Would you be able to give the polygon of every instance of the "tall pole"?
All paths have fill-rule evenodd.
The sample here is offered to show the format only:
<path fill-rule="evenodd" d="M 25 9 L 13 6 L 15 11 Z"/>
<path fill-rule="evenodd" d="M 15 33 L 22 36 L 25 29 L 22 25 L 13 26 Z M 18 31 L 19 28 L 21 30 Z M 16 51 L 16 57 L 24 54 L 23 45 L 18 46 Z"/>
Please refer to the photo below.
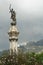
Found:
<path fill-rule="evenodd" d="M 12 22 L 11 22 L 10 26 L 11 25 L 8 33 L 9 37 L 10 45 L 10 55 L 16 53 L 16 55 L 18 51 L 17 47 L 18 43 L 18 38 L 19 32 L 16 26 L 17 22 L 16 21 L 16 14 L 14 10 L 13 11 L 13 7 L 12 9 L 10 4 L 9 10 L 10 8 L 11 18 Z"/>

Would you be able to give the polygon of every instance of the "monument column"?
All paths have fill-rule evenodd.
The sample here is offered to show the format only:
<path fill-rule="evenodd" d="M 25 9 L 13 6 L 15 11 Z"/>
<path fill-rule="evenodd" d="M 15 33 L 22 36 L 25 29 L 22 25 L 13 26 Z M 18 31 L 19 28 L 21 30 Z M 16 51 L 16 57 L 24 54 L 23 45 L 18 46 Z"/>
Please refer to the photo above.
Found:
<path fill-rule="evenodd" d="M 12 21 L 10 25 L 11 25 L 8 33 L 9 37 L 10 45 L 10 55 L 16 53 L 16 55 L 18 51 L 17 46 L 18 42 L 18 38 L 19 32 L 16 26 L 17 22 L 16 24 L 16 14 L 14 10 L 13 12 L 13 10 L 10 6 L 10 10 L 11 16 Z"/>

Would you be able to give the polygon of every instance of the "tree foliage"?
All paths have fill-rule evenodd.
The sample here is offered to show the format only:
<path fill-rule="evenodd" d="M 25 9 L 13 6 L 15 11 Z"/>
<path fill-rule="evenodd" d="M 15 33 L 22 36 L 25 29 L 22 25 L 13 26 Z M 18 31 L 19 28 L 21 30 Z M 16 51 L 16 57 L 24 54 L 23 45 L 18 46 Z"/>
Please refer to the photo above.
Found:
<path fill-rule="evenodd" d="M 0 58 L 0 65 L 43 65 L 43 53 L 37 54 L 33 53 L 35 52 L 31 53 L 27 52 L 28 53 L 19 52 L 17 56 L 16 54 L 14 55 L 4 55 L 1 57 Z"/>

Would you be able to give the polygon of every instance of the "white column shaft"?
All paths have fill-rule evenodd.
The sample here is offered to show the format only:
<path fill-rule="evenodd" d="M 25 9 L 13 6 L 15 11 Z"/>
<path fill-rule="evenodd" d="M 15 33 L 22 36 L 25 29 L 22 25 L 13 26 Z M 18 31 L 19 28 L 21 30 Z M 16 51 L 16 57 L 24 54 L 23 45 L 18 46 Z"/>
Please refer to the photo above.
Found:
<path fill-rule="evenodd" d="M 15 51 L 15 53 L 19 52 L 17 50 L 17 41 L 13 40 L 15 41 L 11 41 L 10 44 L 10 55 L 13 50 L 13 54 Z"/>

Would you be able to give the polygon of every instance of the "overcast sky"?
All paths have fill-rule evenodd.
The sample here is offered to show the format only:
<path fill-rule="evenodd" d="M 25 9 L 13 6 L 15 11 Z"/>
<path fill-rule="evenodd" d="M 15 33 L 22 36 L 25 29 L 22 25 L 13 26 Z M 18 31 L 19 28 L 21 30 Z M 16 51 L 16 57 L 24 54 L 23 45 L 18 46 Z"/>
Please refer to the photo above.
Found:
<path fill-rule="evenodd" d="M 31 41 L 36 41 L 42 39 L 43 39 L 43 0 L 0 0 L 0 50 L 7 49 L 9 48 L 9 42 L 8 38 L 9 40 L 8 36 L 7 32 L 8 32 L 10 25 L 11 20 L 10 19 L 9 6 L 11 3 L 12 5 L 12 7 L 16 12 L 17 24 L 19 32 L 20 32 L 19 37 L 19 43 L 22 42 L 29 41 L 33 40 Z"/>

